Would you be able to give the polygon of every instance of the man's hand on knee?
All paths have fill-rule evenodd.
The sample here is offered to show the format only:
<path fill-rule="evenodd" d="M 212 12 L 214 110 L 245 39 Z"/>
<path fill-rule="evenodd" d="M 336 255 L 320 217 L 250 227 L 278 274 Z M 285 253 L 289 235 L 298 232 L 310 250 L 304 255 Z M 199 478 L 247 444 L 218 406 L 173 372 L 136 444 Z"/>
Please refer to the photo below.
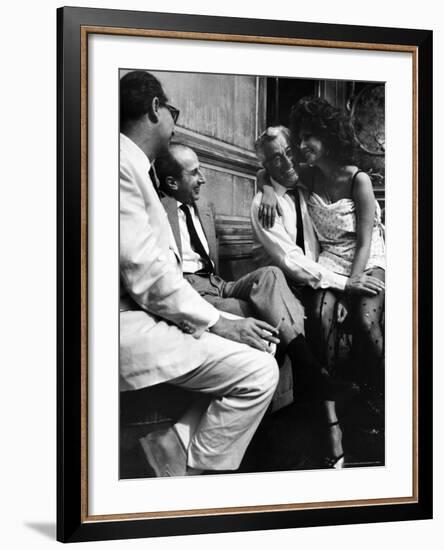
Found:
<path fill-rule="evenodd" d="M 278 331 L 273 327 L 267 323 L 253 318 L 239 319 L 228 319 L 221 316 L 215 325 L 210 328 L 210 332 L 231 340 L 246 344 L 262 351 L 270 351 L 269 343 L 279 344 Z"/>
<path fill-rule="evenodd" d="M 385 289 L 385 285 L 384 282 L 377 278 L 369 275 L 361 274 L 348 278 L 345 289 L 346 292 L 353 295 L 367 295 L 374 296 Z"/>

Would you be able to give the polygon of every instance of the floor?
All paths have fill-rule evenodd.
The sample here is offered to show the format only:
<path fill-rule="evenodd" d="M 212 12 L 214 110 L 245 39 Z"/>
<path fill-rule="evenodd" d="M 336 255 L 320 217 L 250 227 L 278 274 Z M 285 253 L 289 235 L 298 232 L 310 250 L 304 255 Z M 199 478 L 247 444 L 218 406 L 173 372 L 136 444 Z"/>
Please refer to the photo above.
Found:
<path fill-rule="evenodd" d="M 292 404 L 280 411 L 265 418 L 252 441 L 238 472 L 249 472 L 312 469 L 325 467 L 324 458 L 328 456 L 327 441 L 327 430 L 320 411 L 312 404 Z M 366 397 L 360 396 L 338 409 L 343 435 L 343 444 L 345 455 L 345 467 L 384 466 L 385 449 L 383 417 L 383 410 L 376 410 L 377 406 L 374 402 L 367 403 Z"/>
<path fill-rule="evenodd" d="M 298 402 L 291 405 L 275 413 L 265 416 L 248 449 L 237 473 L 315 469 L 325 467 L 324 458 L 328 454 L 325 445 L 327 435 L 319 404 Z M 345 455 L 345 467 L 384 466 L 385 448 L 383 399 L 377 399 L 372 395 L 365 392 L 337 409 L 343 432 L 343 444 Z M 129 430 L 122 430 L 121 445 L 121 479 L 147 477 L 154 476 L 136 440 L 143 434 L 143 425 Z"/>

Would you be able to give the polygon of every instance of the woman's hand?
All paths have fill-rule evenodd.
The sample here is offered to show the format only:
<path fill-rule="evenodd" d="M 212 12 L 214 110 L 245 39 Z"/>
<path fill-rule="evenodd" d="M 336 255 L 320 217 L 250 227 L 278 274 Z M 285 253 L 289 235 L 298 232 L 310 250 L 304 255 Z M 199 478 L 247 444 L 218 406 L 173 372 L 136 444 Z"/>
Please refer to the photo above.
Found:
<path fill-rule="evenodd" d="M 271 185 L 269 179 L 267 172 L 264 170 L 260 170 L 257 174 L 257 178 L 258 188 L 261 189 L 263 194 L 261 203 L 259 207 L 258 216 L 262 226 L 266 229 L 272 228 L 275 222 L 276 214 L 283 215 L 277 202 L 277 198 Z"/>
<path fill-rule="evenodd" d="M 345 288 L 345 292 L 351 295 L 363 295 L 376 296 L 380 292 L 385 290 L 385 283 L 379 279 L 375 277 L 362 273 L 362 274 L 349 277 L 346 284 Z"/>

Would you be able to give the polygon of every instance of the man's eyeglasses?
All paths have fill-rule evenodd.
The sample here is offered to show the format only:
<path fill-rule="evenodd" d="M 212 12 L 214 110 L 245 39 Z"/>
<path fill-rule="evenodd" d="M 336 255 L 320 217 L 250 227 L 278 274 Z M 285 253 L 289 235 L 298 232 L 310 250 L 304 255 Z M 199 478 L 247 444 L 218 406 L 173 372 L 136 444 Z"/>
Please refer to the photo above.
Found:
<path fill-rule="evenodd" d="M 293 153 L 291 149 L 289 148 L 284 152 L 275 154 L 271 159 L 267 159 L 266 163 L 267 162 L 269 163 L 276 168 L 281 168 L 285 161 L 286 165 L 293 163 L 294 159 Z"/>
<path fill-rule="evenodd" d="M 179 116 L 180 112 L 178 109 L 167 103 L 166 102 L 163 106 L 168 109 L 172 117 L 174 123 L 176 124 L 177 120 Z"/>

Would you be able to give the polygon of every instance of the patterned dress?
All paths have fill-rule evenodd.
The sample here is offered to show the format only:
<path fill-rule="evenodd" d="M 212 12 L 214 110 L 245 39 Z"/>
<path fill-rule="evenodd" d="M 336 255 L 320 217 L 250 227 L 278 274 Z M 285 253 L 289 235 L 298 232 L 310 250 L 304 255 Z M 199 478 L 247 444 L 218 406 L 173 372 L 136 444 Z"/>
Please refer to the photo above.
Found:
<path fill-rule="evenodd" d="M 355 202 L 349 198 L 344 198 L 332 203 L 326 203 L 318 194 L 311 192 L 307 204 L 319 242 L 321 251 L 318 262 L 323 266 L 339 274 L 347 276 L 351 274 L 352 265 L 355 254 L 357 236 L 356 231 L 356 223 Z M 375 201 L 376 205 L 369 259 L 367 263 L 366 270 L 377 267 L 385 269 L 385 256 L 384 227 L 381 221 L 381 212 L 379 204 Z"/>

